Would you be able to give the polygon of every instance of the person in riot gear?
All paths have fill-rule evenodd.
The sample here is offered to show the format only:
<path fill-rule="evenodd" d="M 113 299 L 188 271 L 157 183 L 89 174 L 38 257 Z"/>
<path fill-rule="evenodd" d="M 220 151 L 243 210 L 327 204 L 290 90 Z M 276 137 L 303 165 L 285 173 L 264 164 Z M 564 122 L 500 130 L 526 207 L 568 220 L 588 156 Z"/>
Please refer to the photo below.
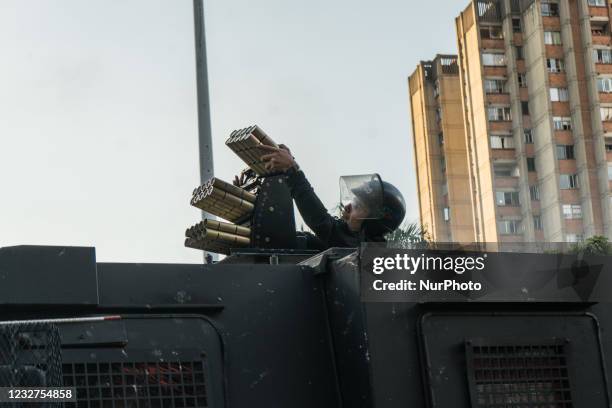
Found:
<path fill-rule="evenodd" d="M 347 176 L 341 178 L 342 208 L 341 219 L 330 215 L 304 174 L 300 169 L 290 151 L 286 146 L 280 144 L 279 148 L 268 146 L 262 146 L 268 153 L 260 158 L 266 162 L 266 169 L 287 174 L 291 194 L 303 219 L 316 236 L 307 235 L 308 248 L 324 249 L 332 247 L 358 247 L 361 242 L 385 242 L 384 236 L 399 227 L 405 215 L 405 201 L 399 190 L 388 182 L 383 182 L 377 174 L 362 176 Z"/>

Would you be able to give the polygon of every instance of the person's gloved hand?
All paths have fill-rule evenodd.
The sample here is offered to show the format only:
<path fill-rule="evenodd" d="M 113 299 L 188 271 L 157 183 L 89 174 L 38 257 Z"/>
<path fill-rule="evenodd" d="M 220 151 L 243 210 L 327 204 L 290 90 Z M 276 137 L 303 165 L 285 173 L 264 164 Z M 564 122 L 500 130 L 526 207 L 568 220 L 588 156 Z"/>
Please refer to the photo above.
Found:
<path fill-rule="evenodd" d="M 298 168 L 298 166 L 288 147 L 281 144 L 278 148 L 271 146 L 263 145 L 259 147 L 262 150 L 270 152 L 262 156 L 261 155 L 261 160 L 265 162 L 265 167 L 267 170 L 274 171 L 284 172 L 292 168 Z"/>
<path fill-rule="evenodd" d="M 234 178 L 233 183 L 234 185 L 240 187 L 244 185 L 246 181 L 246 177 L 247 178 L 245 173 L 243 173 L 239 175 L 241 176 L 236 175 Z"/>

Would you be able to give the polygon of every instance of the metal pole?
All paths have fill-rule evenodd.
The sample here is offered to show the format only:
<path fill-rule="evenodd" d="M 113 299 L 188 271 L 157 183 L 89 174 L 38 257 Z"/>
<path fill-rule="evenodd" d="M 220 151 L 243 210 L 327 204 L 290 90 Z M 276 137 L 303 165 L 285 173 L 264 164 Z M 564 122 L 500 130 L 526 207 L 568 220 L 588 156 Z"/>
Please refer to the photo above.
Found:
<path fill-rule="evenodd" d="M 202 184 L 207 180 L 214 176 L 214 171 L 209 100 L 205 31 L 204 10 L 203 0 L 193 0 L 195 39 L 195 48 L 197 92 L 199 156 L 200 178 Z M 208 255 L 212 255 L 216 261 L 217 255 L 204 252 L 204 257 L 205 263 Z M 204 212 L 202 214 L 203 219 L 208 218 L 215 218 Z"/>

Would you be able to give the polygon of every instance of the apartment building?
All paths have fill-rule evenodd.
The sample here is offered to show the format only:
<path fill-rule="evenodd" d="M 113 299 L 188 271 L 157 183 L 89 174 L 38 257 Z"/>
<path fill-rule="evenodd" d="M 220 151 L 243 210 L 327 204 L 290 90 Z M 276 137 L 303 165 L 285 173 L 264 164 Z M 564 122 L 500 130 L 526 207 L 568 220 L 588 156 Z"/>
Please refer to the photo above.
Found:
<path fill-rule="evenodd" d="M 471 242 L 475 240 L 469 179 L 465 132 L 464 127 L 458 64 L 456 55 L 438 55 L 434 60 L 421 62 L 409 79 L 412 116 L 413 141 L 419 197 L 421 221 L 431 239 L 440 242 Z"/>
<path fill-rule="evenodd" d="M 459 78 L 475 242 L 574 242 L 593 235 L 605 235 L 611 238 L 610 182 L 612 175 L 612 39 L 610 31 L 610 4 L 605 0 L 474 0 L 456 19 Z M 422 156 L 415 155 L 417 167 L 421 166 Z M 421 207 L 429 207 L 431 202 L 421 201 Z"/>

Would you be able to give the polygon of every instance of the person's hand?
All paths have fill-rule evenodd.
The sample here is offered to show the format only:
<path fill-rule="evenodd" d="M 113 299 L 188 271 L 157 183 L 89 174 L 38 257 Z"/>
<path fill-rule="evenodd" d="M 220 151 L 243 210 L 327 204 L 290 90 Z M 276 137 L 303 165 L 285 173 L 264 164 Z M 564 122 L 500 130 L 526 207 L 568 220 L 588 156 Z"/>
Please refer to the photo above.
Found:
<path fill-rule="evenodd" d="M 265 162 L 265 166 L 266 170 L 284 172 L 293 167 L 298 167 L 288 147 L 280 144 L 278 148 L 271 146 L 263 145 L 258 148 L 269 153 L 261 156 L 261 160 Z"/>
<path fill-rule="evenodd" d="M 234 178 L 233 183 L 234 185 L 240 187 L 245 184 L 247 176 L 244 172 L 239 175 L 241 176 L 236 175 Z"/>

